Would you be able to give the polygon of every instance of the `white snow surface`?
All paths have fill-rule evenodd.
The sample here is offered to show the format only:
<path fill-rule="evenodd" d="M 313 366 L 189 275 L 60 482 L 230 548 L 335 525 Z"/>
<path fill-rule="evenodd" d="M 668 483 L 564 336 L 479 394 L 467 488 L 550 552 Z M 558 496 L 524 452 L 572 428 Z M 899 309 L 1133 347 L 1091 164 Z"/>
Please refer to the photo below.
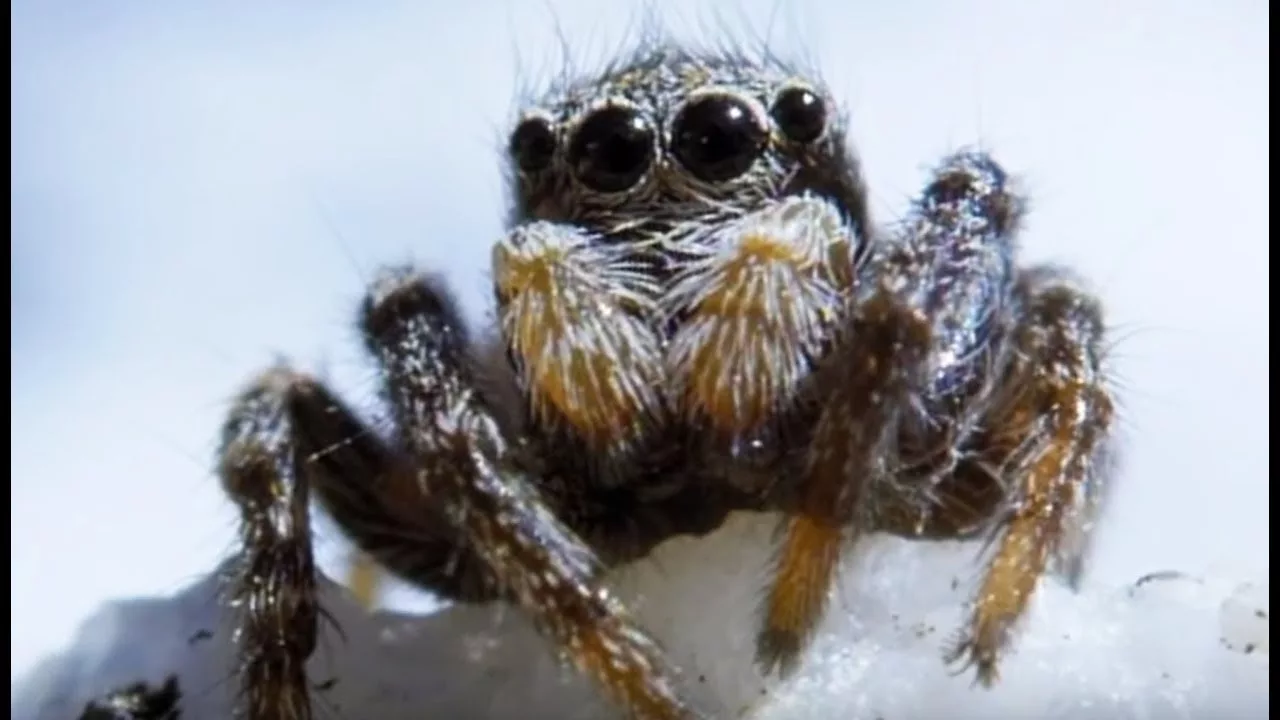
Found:
<path fill-rule="evenodd" d="M 981 568 L 977 545 L 969 542 L 920 542 L 880 536 L 864 538 L 850 554 L 824 623 L 802 666 L 788 682 L 762 681 L 751 663 L 755 616 L 777 518 L 741 513 L 710 537 L 670 540 L 648 559 L 616 573 L 613 584 L 683 669 L 689 695 L 715 718 L 878 718 L 893 720 L 937 718 L 1263 718 L 1269 715 L 1269 591 L 1267 583 L 1188 577 L 1172 571 L 1155 573 L 1126 587 L 1069 587 L 1053 578 L 1043 582 L 1002 666 L 1001 681 L 990 691 L 973 685 L 972 673 L 954 674 L 941 657 L 965 617 L 966 604 Z M 356 720 L 427 718 L 611 718 L 617 714 L 582 678 L 562 667 L 519 612 L 500 607 L 452 606 L 424 617 L 363 610 L 339 587 L 326 582 L 324 603 L 342 626 L 341 636 L 330 626 L 311 666 L 317 717 Z M 74 719 L 91 697 L 139 679 L 160 683 L 170 672 L 180 675 L 184 720 L 230 718 L 232 649 L 214 574 L 170 598 L 111 602 L 83 624 L 73 647 L 44 663 L 14 687 L 11 716 L 19 720 Z"/>

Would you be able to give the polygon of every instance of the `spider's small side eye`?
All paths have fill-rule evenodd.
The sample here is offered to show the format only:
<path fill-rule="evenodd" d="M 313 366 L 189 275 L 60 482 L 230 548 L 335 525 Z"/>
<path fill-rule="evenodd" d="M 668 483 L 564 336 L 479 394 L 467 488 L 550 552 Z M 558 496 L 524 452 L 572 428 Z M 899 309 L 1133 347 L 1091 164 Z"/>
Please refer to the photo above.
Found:
<path fill-rule="evenodd" d="M 778 127 L 787 138 L 796 143 L 810 143 L 821 137 L 827 126 L 827 109 L 823 100 L 813 90 L 800 86 L 793 86 L 782 90 L 777 96 L 771 109 L 771 114 Z"/>
<path fill-rule="evenodd" d="M 745 100 L 726 94 L 715 93 L 697 97 L 680 109 L 672 124 L 672 153 L 682 166 L 698 178 L 707 182 L 723 182 L 739 176 L 746 172 L 761 154 L 768 140 L 768 129 Z"/>
<path fill-rule="evenodd" d="M 520 122 L 511 134 L 508 150 L 519 170 L 526 173 L 538 172 L 550 166 L 556 149 L 557 140 L 554 129 L 549 120 L 539 117 L 530 117 Z"/>
<path fill-rule="evenodd" d="M 576 177 L 585 185 L 600 192 L 611 193 L 627 190 L 642 178 L 650 166 L 654 155 L 654 132 L 650 124 L 637 112 L 624 106 L 608 106 L 593 112 L 580 124 L 570 142 L 568 157 Z"/>

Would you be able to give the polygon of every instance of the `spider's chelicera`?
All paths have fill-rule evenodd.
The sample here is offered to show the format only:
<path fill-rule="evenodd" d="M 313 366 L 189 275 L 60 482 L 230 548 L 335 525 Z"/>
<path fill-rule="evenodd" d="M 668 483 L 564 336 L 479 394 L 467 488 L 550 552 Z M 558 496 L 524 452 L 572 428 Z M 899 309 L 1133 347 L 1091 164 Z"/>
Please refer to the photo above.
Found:
<path fill-rule="evenodd" d="M 1072 554 L 1102 480 L 1113 407 L 1104 369 L 1104 328 L 1099 305 L 1064 270 L 1018 265 L 1015 237 L 1024 206 L 1004 170 L 986 154 L 965 150 L 942 160 L 902 221 L 881 230 L 871 226 L 864 184 L 836 105 L 822 85 L 782 64 L 658 45 L 596 76 L 560 85 L 513 123 L 507 147 L 513 200 L 511 228 L 492 250 L 497 338 L 476 343 L 440 281 L 409 268 L 387 269 L 371 287 L 359 318 L 364 342 L 381 369 L 389 431 L 367 425 L 322 383 L 288 367 L 269 370 L 237 397 L 218 455 L 221 481 L 242 512 L 242 553 L 230 586 L 237 605 L 243 710 L 252 720 L 311 717 L 303 663 L 315 648 L 319 622 L 308 503 L 317 499 L 356 546 L 401 578 L 456 602 L 512 602 L 532 617 L 553 647 L 603 687 L 629 716 L 668 719 L 698 716 L 681 694 L 676 668 L 607 588 L 604 573 L 675 535 L 712 532 L 732 510 L 780 511 L 786 519 L 756 633 L 761 669 L 786 673 L 794 667 L 823 612 L 840 554 L 856 536 L 877 531 L 937 539 L 993 532 L 993 553 L 955 657 L 973 664 L 983 682 L 995 680 L 998 655 L 1050 561 Z"/>

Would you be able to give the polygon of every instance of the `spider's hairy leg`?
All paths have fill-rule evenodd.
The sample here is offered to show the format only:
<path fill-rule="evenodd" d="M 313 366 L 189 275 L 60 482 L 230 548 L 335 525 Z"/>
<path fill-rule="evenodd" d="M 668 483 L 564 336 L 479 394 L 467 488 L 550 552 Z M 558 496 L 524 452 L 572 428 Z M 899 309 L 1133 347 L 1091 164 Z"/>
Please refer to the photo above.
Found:
<path fill-rule="evenodd" d="M 461 539 L 442 508 L 421 492 L 412 457 L 403 449 L 407 444 L 403 427 L 396 426 L 390 439 L 382 438 L 322 383 L 293 372 L 281 392 L 294 441 L 304 460 L 307 486 L 337 526 L 357 548 L 357 560 L 367 578 L 383 568 L 406 581 L 451 601 L 480 602 L 496 599 L 500 594 L 490 570 Z M 454 324 L 449 337 L 462 337 L 463 329 L 452 308 L 442 302 L 438 313 Z M 357 597 L 368 596 L 370 581 L 352 587 Z"/>
<path fill-rule="evenodd" d="M 921 398 L 940 393 L 965 376 L 963 362 L 986 363 L 982 352 L 995 332 L 1007 300 L 1013 253 L 1013 235 L 1022 207 L 999 166 L 984 155 L 963 151 L 944 160 L 896 233 L 876 246 L 868 263 L 862 267 L 838 340 L 814 376 L 821 407 L 809 445 L 800 482 L 797 512 L 787 521 L 757 641 L 757 660 L 765 670 L 792 671 L 825 609 L 846 535 L 865 531 L 875 508 L 867 507 L 875 486 L 889 480 L 898 469 L 897 444 L 905 417 L 918 412 Z"/>
<path fill-rule="evenodd" d="M 758 430 L 791 402 L 828 340 L 843 297 L 852 285 L 859 239 L 834 205 L 817 197 L 789 197 L 682 243 L 676 250 L 692 256 L 671 281 L 666 311 L 678 322 L 666 358 L 680 395 L 676 401 L 695 426 L 704 426 L 720 437 L 738 440 Z"/>
<path fill-rule="evenodd" d="M 1065 536 L 1078 522 L 1090 522 L 1088 503 L 1104 478 L 1115 404 L 1105 372 L 1104 325 L 1100 303 L 1066 274 L 1052 268 L 1035 268 L 1022 272 L 1015 293 L 1021 310 L 1011 338 L 1013 354 L 1002 381 L 1001 391 L 983 423 L 987 429 L 979 451 L 1000 473 L 1012 492 L 1012 501 L 1002 523 L 1002 533 L 976 598 L 971 622 L 950 657 L 976 666 L 979 681 L 988 686 L 997 679 L 997 661 L 1014 625 L 1024 611 L 1053 554 L 1061 551 Z"/>
<path fill-rule="evenodd" d="M 836 349 L 817 369 L 816 384 L 824 390 L 822 409 L 809 444 L 795 512 L 786 520 L 762 614 L 762 624 L 756 641 L 756 660 L 763 671 L 790 675 L 823 614 L 836 573 L 842 545 L 851 524 L 857 524 L 864 485 L 889 472 L 886 456 L 893 438 L 896 417 L 916 369 L 928 346 L 928 326 L 920 315 L 898 303 L 888 292 L 880 291 L 861 303 L 854 311 Z"/>
<path fill-rule="evenodd" d="M 364 552 L 403 578 L 451 599 L 478 600 L 495 597 L 489 572 L 456 538 L 442 514 L 422 496 L 406 463 L 323 384 L 283 366 L 264 372 L 237 397 L 223 429 L 218 468 L 224 489 L 240 509 L 240 557 L 230 576 L 228 588 L 236 616 L 240 684 L 244 711 L 249 720 L 311 718 L 304 664 L 315 648 L 322 609 L 318 606 L 315 565 L 311 541 L 309 501 L 312 491 L 346 535 Z"/>
<path fill-rule="evenodd" d="M 697 717 L 677 694 L 675 676 L 656 643 L 640 628 L 600 580 L 605 570 L 592 551 L 551 512 L 476 391 L 467 365 L 462 323 L 438 288 L 410 270 L 387 270 L 375 285 L 364 305 L 362 327 L 366 344 L 383 369 L 385 393 L 408 455 L 417 469 L 418 489 L 448 518 L 464 540 L 563 655 L 602 686 L 634 717 L 662 720 Z"/>
<path fill-rule="evenodd" d="M 660 342 L 654 326 L 656 286 L 630 251 L 565 224 L 537 220 L 514 228 L 494 249 L 492 263 L 500 327 L 525 391 L 536 423 L 547 426 L 565 425 L 595 453 L 625 452 L 639 442 L 662 411 Z"/>
<path fill-rule="evenodd" d="M 241 397 L 228 428 L 240 425 L 242 416 L 259 417 L 259 427 L 271 427 L 273 435 L 252 432 L 249 442 L 227 443 L 221 457 L 224 482 L 244 512 L 255 507 L 240 499 L 247 466 L 240 459 L 273 443 L 288 442 L 288 455 L 278 455 L 277 474 L 288 478 L 300 504 L 312 492 L 336 525 L 358 547 L 357 558 L 366 576 L 383 568 L 405 580 L 450 600 L 477 602 L 497 598 L 497 591 L 488 569 L 463 545 L 440 510 L 421 495 L 410 461 L 356 415 L 332 390 L 308 375 L 279 366 L 261 376 Z M 273 498 L 281 505 L 295 501 L 285 492 Z M 369 595 L 358 585 L 351 589 L 358 599 Z"/>
<path fill-rule="evenodd" d="M 277 369 L 264 374 L 237 397 L 223 429 L 219 457 L 219 473 L 224 489 L 240 510 L 240 555 L 228 580 L 231 603 L 234 609 L 239 659 L 238 673 L 245 717 L 249 720 L 308 720 L 312 717 L 305 664 L 316 647 L 320 612 L 310 528 L 309 489 L 304 477 L 305 455 L 296 443 L 287 408 L 292 376 L 287 370 Z"/>

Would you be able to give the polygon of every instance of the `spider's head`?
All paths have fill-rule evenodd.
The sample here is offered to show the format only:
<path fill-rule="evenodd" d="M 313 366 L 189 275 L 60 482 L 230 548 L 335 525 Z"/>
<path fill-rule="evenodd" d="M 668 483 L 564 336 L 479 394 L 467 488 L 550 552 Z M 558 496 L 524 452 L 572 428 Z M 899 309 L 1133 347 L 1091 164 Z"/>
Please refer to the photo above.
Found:
<path fill-rule="evenodd" d="M 816 82 L 775 61 L 756 61 L 734 53 L 697 54 L 669 45 L 656 45 L 594 77 L 564 83 L 520 115 L 509 134 L 508 161 L 514 179 L 515 219 L 569 222 L 609 238 L 627 241 L 657 240 L 674 230 L 692 229 L 756 210 L 779 197 L 807 192 L 829 198 L 856 228 L 866 227 L 865 192 L 857 165 L 846 144 L 842 120 L 830 95 Z"/>
<path fill-rule="evenodd" d="M 722 349 L 765 348 L 789 368 L 802 367 L 831 315 L 835 287 L 851 265 L 848 239 L 867 228 L 865 190 L 833 99 L 820 84 L 775 61 L 756 61 L 736 53 L 701 53 L 654 42 L 632 58 L 595 76 L 563 83 L 516 118 L 509 136 L 508 160 L 513 182 L 514 230 L 495 247 L 493 266 L 500 326 L 536 418 L 550 424 L 560 418 L 594 448 L 628 448 L 676 408 L 707 404 L 678 397 L 692 385 L 726 399 L 734 425 L 757 424 L 759 413 L 738 410 L 739 394 L 721 392 L 727 377 L 765 377 L 759 384 L 773 394 L 773 377 L 736 371 L 757 364 L 754 356 Z M 718 252 L 718 232 L 749 215 L 759 220 L 758 232 L 738 251 Z M 777 331 L 776 343 L 717 336 L 703 329 L 710 322 L 732 334 L 752 318 Z M 785 304 L 762 295 L 782 283 L 788 290 Z M 817 196 L 823 203 L 779 203 L 801 195 Z M 771 410 L 776 400 L 771 393 L 754 406 Z M 759 320 L 780 307 L 784 315 Z"/>

